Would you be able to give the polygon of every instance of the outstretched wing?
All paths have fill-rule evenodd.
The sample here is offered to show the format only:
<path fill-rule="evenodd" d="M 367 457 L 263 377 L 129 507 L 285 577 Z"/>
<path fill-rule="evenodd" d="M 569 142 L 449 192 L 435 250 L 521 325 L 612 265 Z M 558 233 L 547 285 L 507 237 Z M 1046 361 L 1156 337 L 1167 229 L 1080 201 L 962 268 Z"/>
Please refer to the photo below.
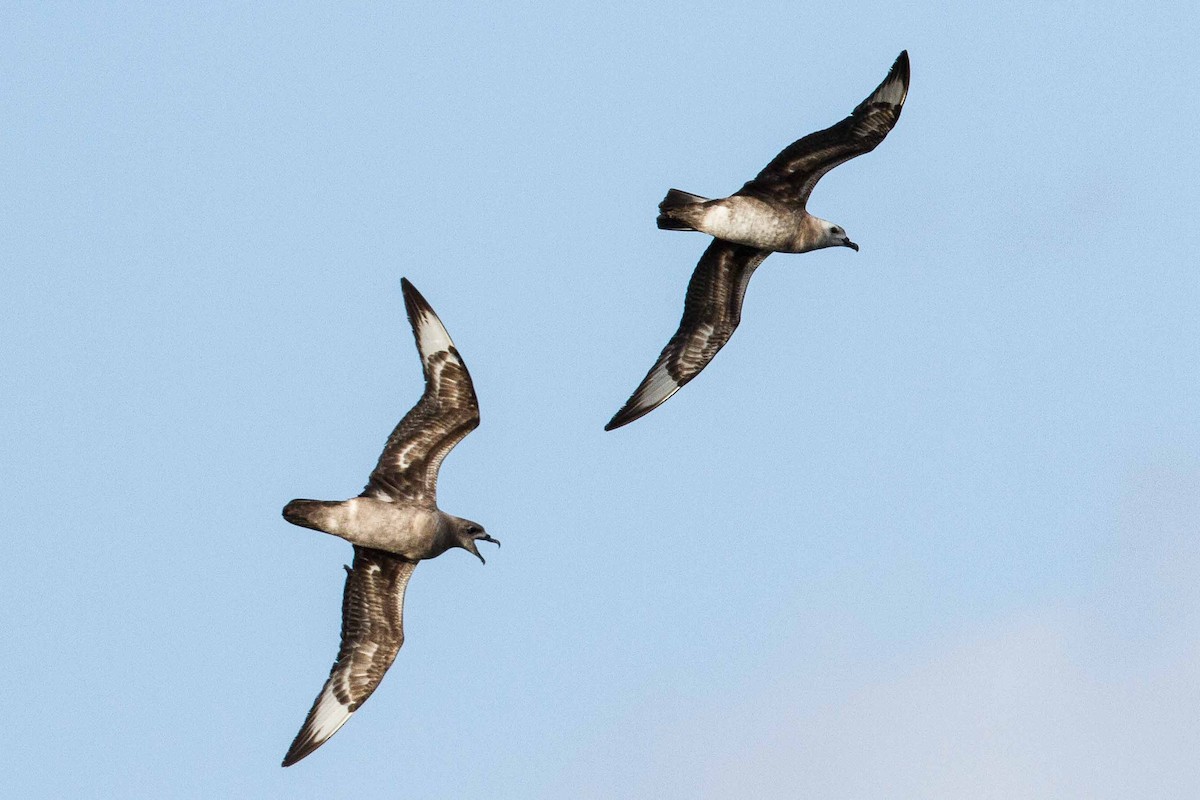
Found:
<path fill-rule="evenodd" d="M 349 568 L 343 595 L 341 646 L 329 677 L 282 762 L 283 767 L 290 766 L 310 754 L 332 736 L 376 689 L 403 644 L 403 606 L 405 589 L 416 564 L 379 550 L 355 546 L 354 568 Z"/>
<path fill-rule="evenodd" d="M 748 282 L 755 269 L 770 252 L 714 238 L 697 264 L 687 289 L 684 312 L 678 329 L 663 350 L 655 364 L 629 399 L 606 426 L 604 430 L 612 430 L 635 420 L 655 409 L 702 371 L 731 336 L 740 321 L 742 304 Z"/>
<path fill-rule="evenodd" d="M 434 311 L 407 279 L 401 279 L 406 308 L 421 358 L 426 386 L 421 399 L 393 430 L 362 494 L 385 500 L 435 504 L 438 471 L 444 458 L 451 449 L 479 424 L 479 406 L 470 376 L 449 335 Z"/>
<path fill-rule="evenodd" d="M 903 51 L 897 58 L 883 82 L 846 118 L 829 128 L 806 136 L 790 145 L 777 156 L 752 180 L 746 183 L 736 194 L 741 195 L 756 195 L 803 209 L 818 180 L 833 168 L 855 157 L 871 151 L 887 136 L 899 118 L 909 87 L 910 69 L 907 51 Z"/>

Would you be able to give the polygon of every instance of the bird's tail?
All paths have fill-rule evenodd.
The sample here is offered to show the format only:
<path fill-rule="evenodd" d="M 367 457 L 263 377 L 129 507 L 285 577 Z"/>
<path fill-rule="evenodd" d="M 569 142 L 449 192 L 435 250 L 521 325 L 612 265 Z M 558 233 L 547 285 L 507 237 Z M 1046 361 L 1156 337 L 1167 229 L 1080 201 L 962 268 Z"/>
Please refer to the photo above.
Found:
<path fill-rule="evenodd" d="M 324 532 L 328 532 L 326 528 L 330 509 L 342 504 L 336 501 L 323 501 L 304 499 L 295 499 L 286 504 L 282 512 L 283 518 L 292 524 Z"/>
<path fill-rule="evenodd" d="M 680 230 L 687 231 L 696 230 L 689 220 L 690 214 L 698 204 L 707 202 L 707 198 L 672 188 L 659 205 L 659 214 L 657 218 L 657 228 L 667 230 Z"/>

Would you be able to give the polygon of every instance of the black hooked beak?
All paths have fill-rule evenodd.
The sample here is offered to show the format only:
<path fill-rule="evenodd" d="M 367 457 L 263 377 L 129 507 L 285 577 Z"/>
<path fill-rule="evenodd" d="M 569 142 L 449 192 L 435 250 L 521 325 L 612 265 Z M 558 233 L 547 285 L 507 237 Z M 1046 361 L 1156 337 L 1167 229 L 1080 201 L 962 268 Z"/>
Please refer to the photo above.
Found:
<path fill-rule="evenodd" d="M 498 539 L 496 539 L 485 533 L 478 536 L 471 542 L 472 546 L 469 550 L 478 557 L 482 564 L 486 564 L 484 557 L 479 552 L 475 546 L 475 542 L 480 541 L 485 541 L 494 543 L 499 547 L 501 543 Z"/>
<path fill-rule="evenodd" d="M 856 252 L 860 250 L 859 245 L 846 238 L 841 245 L 852 249 Z"/>

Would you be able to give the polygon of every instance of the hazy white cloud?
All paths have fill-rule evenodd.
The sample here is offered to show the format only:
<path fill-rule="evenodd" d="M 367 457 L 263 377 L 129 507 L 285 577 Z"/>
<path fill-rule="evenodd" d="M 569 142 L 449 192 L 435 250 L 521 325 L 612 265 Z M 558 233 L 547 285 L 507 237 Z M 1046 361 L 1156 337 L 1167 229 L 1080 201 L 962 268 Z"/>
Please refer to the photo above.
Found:
<path fill-rule="evenodd" d="M 661 722 L 650 731 L 626 730 L 618 763 L 630 764 L 626 796 L 729 798 L 1154 798 L 1200 797 L 1200 480 L 1196 472 L 1158 470 L 1135 477 L 1124 499 L 1109 570 L 1086 595 L 995 622 L 904 661 L 874 665 L 836 691 L 815 692 L 780 669 L 760 684 L 765 688 L 735 704 Z"/>
<path fill-rule="evenodd" d="M 1087 622 L 1069 613 L 1049 613 L 1042 617 L 1009 621 L 986 636 L 933 653 L 910 672 L 866 686 L 814 712 L 790 719 L 786 703 L 760 703 L 754 711 L 762 726 L 760 736 L 714 762 L 704 771 L 700 788 L 705 797 L 930 797 L 1017 798 L 1195 796 L 1200 788 L 1196 710 L 1200 708 L 1200 657 L 1194 637 L 1183 654 L 1165 663 L 1145 663 L 1114 680 L 1110 665 L 1094 663 L 1103 655 L 1076 646 L 1076 630 Z"/>
<path fill-rule="evenodd" d="M 1191 471 L 1149 470 L 1131 480 L 1122 510 L 1112 571 L 1089 596 L 1006 621 L 927 655 L 899 674 L 888 675 L 884 664 L 876 680 L 819 709 L 795 718 L 788 714 L 789 704 L 763 697 L 745 711 L 759 720 L 760 736 L 709 764 L 697 789 L 710 797 L 944 797 L 997 798 L 1200 797 L 1200 515 L 1200 476 Z"/>

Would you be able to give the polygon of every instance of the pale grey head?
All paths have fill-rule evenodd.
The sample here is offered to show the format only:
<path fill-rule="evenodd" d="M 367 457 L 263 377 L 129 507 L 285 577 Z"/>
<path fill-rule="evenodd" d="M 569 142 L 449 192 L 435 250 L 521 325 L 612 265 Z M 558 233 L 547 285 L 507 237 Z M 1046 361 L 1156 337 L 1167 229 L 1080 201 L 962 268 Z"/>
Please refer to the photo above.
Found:
<path fill-rule="evenodd" d="M 850 240 L 845 230 L 840 226 L 822 219 L 821 223 L 823 230 L 823 234 L 818 246 L 818 248 L 841 246 L 850 248 L 857 252 L 860 246 Z"/>

